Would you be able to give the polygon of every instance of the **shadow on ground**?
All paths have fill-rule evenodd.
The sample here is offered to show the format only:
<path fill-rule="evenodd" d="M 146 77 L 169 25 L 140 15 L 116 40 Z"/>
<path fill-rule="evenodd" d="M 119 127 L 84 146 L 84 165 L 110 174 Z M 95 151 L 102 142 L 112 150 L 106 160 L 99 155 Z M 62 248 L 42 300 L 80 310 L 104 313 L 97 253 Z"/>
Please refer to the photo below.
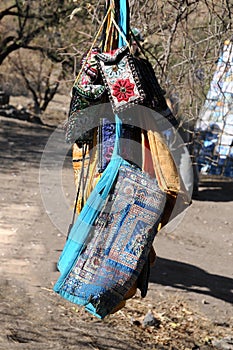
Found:
<path fill-rule="evenodd" d="M 54 132 L 58 136 L 54 138 L 56 142 L 50 147 L 49 152 L 51 153 L 50 158 L 55 160 L 63 155 L 63 153 L 59 151 L 62 150 L 65 144 L 65 138 L 64 131 L 60 126 L 59 128 L 44 126 L 32 123 L 19 121 L 8 118 L 0 117 L 1 121 L 0 136 L 0 147 L 1 151 L 0 158 L 0 165 L 1 171 L 9 172 L 9 166 L 17 169 L 17 162 L 21 162 L 30 163 L 30 167 L 38 168 L 40 164 L 40 161 L 46 145 L 49 139 Z M 67 154 L 69 159 L 71 156 L 71 150 Z M 70 162 L 69 162 L 63 166 L 68 165 L 70 168 Z"/>
<path fill-rule="evenodd" d="M 217 298 L 229 303 L 233 303 L 233 279 L 226 277 L 209 273 L 204 270 L 197 267 L 193 265 L 173 260 L 158 257 L 155 266 L 151 269 L 150 282 L 166 286 L 170 286 L 179 289 L 200 294 L 207 295 Z"/>
<path fill-rule="evenodd" d="M 233 201 L 233 179 L 221 177 L 217 177 L 203 177 L 200 182 L 199 185 L 199 191 L 198 196 L 193 199 L 195 199 L 201 201 L 209 201 L 224 202 Z"/>

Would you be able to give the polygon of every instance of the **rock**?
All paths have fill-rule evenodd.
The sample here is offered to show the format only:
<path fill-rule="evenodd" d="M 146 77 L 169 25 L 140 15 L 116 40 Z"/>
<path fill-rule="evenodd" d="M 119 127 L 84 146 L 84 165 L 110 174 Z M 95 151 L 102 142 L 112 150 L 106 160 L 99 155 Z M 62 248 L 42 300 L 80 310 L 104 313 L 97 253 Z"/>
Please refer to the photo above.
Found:
<path fill-rule="evenodd" d="M 155 318 L 155 317 L 151 311 L 148 311 L 148 312 L 143 320 L 142 325 L 145 327 L 150 326 L 159 327 L 159 326 L 161 322 L 159 319 Z"/>
<path fill-rule="evenodd" d="M 223 350 L 233 350 L 233 337 L 226 337 L 224 338 L 223 338 L 219 340 L 215 339 L 217 340 L 212 340 L 212 344 L 216 349 Z"/>
<path fill-rule="evenodd" d="M 140 326 L 141 324 L 141 322 L 140 321 L 135 319 L 132 317 L 131 316 L 130 323 L 133 325 Z"/>

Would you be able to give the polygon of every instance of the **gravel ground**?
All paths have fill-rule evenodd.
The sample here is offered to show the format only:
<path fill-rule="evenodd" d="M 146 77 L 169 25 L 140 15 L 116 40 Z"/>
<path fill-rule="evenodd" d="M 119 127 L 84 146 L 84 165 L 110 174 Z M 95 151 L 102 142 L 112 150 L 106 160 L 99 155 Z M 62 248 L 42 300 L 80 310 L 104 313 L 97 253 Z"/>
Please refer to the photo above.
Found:
<path fill-rule="evenodd" d="M 52 288 L 59 274 L 54 267 L 65 242 L 65 236 L 60 227 L 67 224 L 72 214 L 72 204 L 75 197 L 70 153 L 65 159 L 62 172 L 63 195 L 67 204 L 63 224 L 55 225 L 48 208 L 44 207 L 39 184 L 40 161 L 47 141 L 53 130 L 52 128 L 0 116 L 1 171 L 0 258 L 0 274 L 1 278 L 0 293 L 1 300 L 0 315 L 1 332 L 0 337 L 0 349 L 55 349 L 110 349 L 124 350 L 128 349 L 233 349 L 232 315 L 233 265 L 232 233 L 233 183 L 225 179 L 201 179 L 199 199 L 194 200 L 182 221 L 174 231 L 162 230 L 156 238 L 154 246 L 158 257 L 156 266 L 152 269 L 148 295 L 143 301 L 137 294 L 124 309 L 102 321 L 92 317 L 82 309 L 62 299 L 53 293 Z M 48 173 L 56 178 L 52 162 Z M 146 315 L 151 319 L 152 325 L 147 325 L 144 319 Z M 52 197 L 53 192 L 51 188 L 47 190 Z"/>

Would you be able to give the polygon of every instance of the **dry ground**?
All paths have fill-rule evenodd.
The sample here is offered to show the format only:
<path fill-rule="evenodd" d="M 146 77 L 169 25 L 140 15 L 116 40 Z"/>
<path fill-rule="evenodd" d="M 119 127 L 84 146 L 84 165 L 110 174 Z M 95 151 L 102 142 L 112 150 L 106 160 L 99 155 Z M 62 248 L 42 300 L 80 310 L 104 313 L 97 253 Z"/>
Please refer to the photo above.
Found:
<path fill-rule="evenodd" d="M 127 307 L 102 321 L 95 319 L 78 307 L 63 300 L 52 292 L 52 287 L 58 276 L 54 267 L 65 241 L 65 236 L 51 221 L 43 205 L 38 180 L 41 156 L 53 128 L 1 117 L 1 126 L 0 133 L 1 155 L 0 172 L 1 194 L 0 235 L 0 274 L 1 278 L 0 293 L 1 302 L 0 311 L 0 349 L 55 349 L 102 349 L 117 350 L 136 349 L 233 349 L 230 338 L 233 334 L 232 330 L 233 272 L 232 226 L 233 199 L 232 182 L 226 180 L 210 179 L 203 179 L 200 185 L 200 197 L 193 201 L 183 220 L 173 232 L 162 231 L 156 238 L 155 247 L 158 257 L 156 265 L 152 270 L 148 296 L 142 300 L 137 296 L 128 303 Z M 73 177 L 71 167 L 71 159 L 68 153 L 63 170 L 64 195 L 72 208 L 74 198 Z M 155 326 L 143 327 L 142 320 L 150 309 L 156 318 Z M 52 123 L 48 118 L 47 123 Z"/>

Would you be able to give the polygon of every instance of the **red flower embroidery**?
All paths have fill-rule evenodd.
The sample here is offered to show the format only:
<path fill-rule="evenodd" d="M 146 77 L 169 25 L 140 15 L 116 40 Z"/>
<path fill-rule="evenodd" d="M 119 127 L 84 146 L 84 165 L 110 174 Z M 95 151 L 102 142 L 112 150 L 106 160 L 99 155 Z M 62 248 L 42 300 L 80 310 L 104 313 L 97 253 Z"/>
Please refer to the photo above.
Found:
<path fill-rule="evenodd" d="M 125 79 L 118 79 L 116 83 L 114 84 L 112 88 L 113 90 L 113 96 L 115 96 L 117 98 L 118 102 L 125 101 L 127 102 L 131 96 L 132 97 L 134 94 L 134 84 L 130 82 L 129 78 Z"/>

